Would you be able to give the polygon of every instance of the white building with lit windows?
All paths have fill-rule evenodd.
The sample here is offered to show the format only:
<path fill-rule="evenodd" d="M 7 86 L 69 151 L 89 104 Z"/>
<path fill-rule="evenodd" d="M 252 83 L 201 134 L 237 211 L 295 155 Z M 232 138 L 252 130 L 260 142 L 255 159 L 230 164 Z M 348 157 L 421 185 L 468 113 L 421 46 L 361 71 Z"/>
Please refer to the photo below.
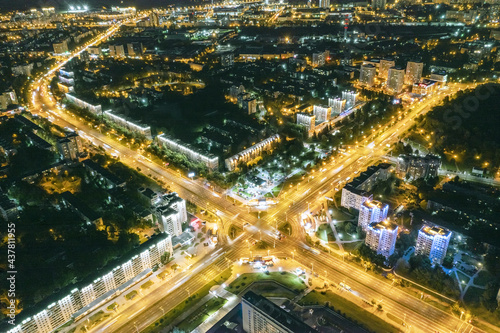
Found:
<path fill-rule="evenodd" d="M 369 246 L 373 250 L 387 258 L 394 253 L 395 245 L 397 239 L 398 231 L 398 226 L 388 220 L 377 222 L 373 222 L 368 225 L 366 232 L 365 244 Z"/>
<path fill-rule="evenodd" d="M 167 252 L 171 255 L 173 251 L 171 237 L 168 233 L 155 237 L 139 246 L 131 258 L 119 265 L 108 270 L 103 274 L 73 289 L 66 295 L 57 301 L 46 305 L 36 314 L 23 318 L 24 311 L 16 317 L 18 325 L 11 329 L 6 333 L 47 333 L 52 332 L 71 320 L 77 321 L 89 314 L 98 307 L 103 305 L 113 297 L 120 294 L 150 275 L 153 267 L 161 263 L 161 256 Z"/>
<path fill-rule="evenodd" d="M 417 241 L 415 252 L 416 255 L 423 255 L 429 257 L 432 264 L 441 264 L 446 256 L 448 246 L 452 235 L 451 231 L 446 229 L 439 226 L 432 226 L 425 223 L 419 231 Z"/>
<path fill-rule="evenodd" d="M 110 110 L 103 112 L 107 120 L 119 126 L 123 127 L 133 133 L 135 133 L 143 136 L 150 140 L 152 139 L 151 126 L 146 126 L 130 119 L 124 115 L 120 115 Z"/>
<path fill-rule="evenodd" d="M 188 220 L 187 215 L 186 204 L 185 200 L 181 198 L 175 193 L 168 193 L 159 198 L 159 201 L 155 203 L 157 217 L 159 221 L 164 232 L 170 235 L 174 236 L 178 236 L 182 234 L 182 224 Z"/>
<path fill-rule="evenodd" d="M 218 168 L 219 162 L 218 157 L 208 153 L 200 151 L 201 150 L 190 145 L 182 142 L 180 140 L 176 139 L 170 137 L 165 134 L 162 134 L 156 137 L 158 143 L 167 149 L 183 154 L 190 160 L 194 162 L 202 163 L 212 170 Z"/>
<path fill-rule="evenodd" d="M 360 207 L 359 215 L 358 220 L 358 226 L 362 227 L 362 229 L 366 231 L 366 229 L 370 223 L 375 222 L 379 222 L 385 220 L 387 217 L 389 207 L 388 205 L 376 200 L 367 200 L 362 203 Z"/>

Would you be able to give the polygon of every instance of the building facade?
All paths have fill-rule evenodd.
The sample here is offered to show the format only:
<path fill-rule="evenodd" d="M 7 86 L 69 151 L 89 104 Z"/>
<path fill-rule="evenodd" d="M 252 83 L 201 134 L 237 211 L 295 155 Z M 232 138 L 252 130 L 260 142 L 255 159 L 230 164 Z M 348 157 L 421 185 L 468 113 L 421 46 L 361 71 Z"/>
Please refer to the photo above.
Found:
<path fill-rule="evenodd" d="M 367 65 L 362 65 L 360 69 L 360 76 L 359 81 L 361 85 L 365 86 L 370 87 L 374 86 L 376 74 L 376 68 L 374 65 L 370 64 L 365 64 Z"/>
<path fill-rule="evenodd" d="M 312 137 L 314 133 L 315 129 L 315 116 L 310 114 L 304 113 L 297 113 L 297 124 L 305 127 L 308 134 L 308 137 Z"/>
<path fill-rule="evenodd" d="M 438 176 L 438 172 L 441 165 L 441 160 L 439 156 L 428 154 L 426 156 L 422 156 L 411 154 L 409 155 L 400 155 L 397 160 L 396 173 L 402 178 L 411 179 L 430 178 Z"/>
<path fill-rule="evenodd" d="M 232 171 L 237 168 L 241 164 L 249 162 L 259 156 L 266 152 L 272 151 L 279 143 L 281 141 L 281 137 L 277 134 L 276 134 L 242 151 L 241 152 L 230 157 L 225 160 L 225 165 L 228 170 Z"/>
<path fill-rule="evenodd" d="M 162 134 L 156 137 L 158 143 L 167 149 L 184 154 L 188 159 L 194 162 L 202 163 L 212 170 L 217 169 L 219 164 L 219 158 L 211 154 L 203 152 L 200 150 L 188 144 L 183 143 L 179 140 L 170 137 L 165 134 Z"/>
<path fill-rule="evenodd" d="M 131 258 L 125 262 L 109 270 L 109 271 L 88 284 L 84 284 L 74 289 L 68 294 L 57 301 L 48 305 L 45 309 L 27 318 L 18 319 L 20 323 L 6 333 L 48 333 L 53 331 L 72 319 L 77 320 L 88 314 L 94 309 L 104 304 L 110 299 L 136 283 L 142 280 L 153 267 L 161 263 L 161 256 L 167 252 L 173 254 L 171 235 L 162 235 L 145 243 L 138 248 L 136 254 Z"/>
<path fill-rule="evenodd" d="M 322 105 L 314 105 L 313 110 L 313 114 L 316 118 L 316 119 L 319 123 L 327 121 L 329 121 L 331 117 L 331 107 L 326 106 Z"/>
<path fill-rule="evenodd" d="M 242 298 L 242 317 L 243 331 L 249 333 L 293 333 L 297 332 L 304 333 L 313 333 L 317 332 L 293 315 L 285 311 L 264 297 L 257 294 L 249 290 Z"/>
<path fill-rule="evenodd" d="M 164 232 L 170 235 L 174 236 L 178 236 L 182 234 L 182 223 L 186 222 L 188 218 L 187 217 L 186 203 L 184 199 L 180 198 L 176 193 L 169 193 L 164 195 L 159 198 L 158 202 L 154 203 L 158 220 Z"/>
<path fill-rule="evenodd" d="M 87 102 L 74 96 L 74 95 L 67 93 L 65 96 L 69 103 L 78 107 L 78 108 L 86 110 L 96 115 L 100 115 L 102 112 L 102 106 L 97 104 L 95 105 Z"/>
<path fill-rule="evenodd" d="M 387 259 L 389 257 L 394 253 L 395 245 L 397 239 L 398 231 L 398 227 L 396 224 L 392 223 L 386 220 L 379 222 L 373 222 L 369 224 L 366 230 L 367 234 L 366 233 L 365 244 L 367 245 L 373 250 L 382 255 Z"/>
<path fill-rule="evenodd" d="M 396 93 L 400 93 L 403 89 L 405 73 L 404 69 L 395 67 L 393 67 L 389 69 L 387 82 L 386 87 L 389 91 Z"/>
<path fill-rule="evenodd" d="M 370 223 L 375 222 L 379 222 L 385 220 L 387 217 L 389 207 L 388 205 L 376 200 L 367 200 L 361 204 L 359 213 L 358 222 L 358 226 L 362 227 L 362 229 L 366 231 L 366 229 Z"/>
<path fill-rule="evenodd" d="M 117 114 L 110 110 L 104 112 L 105 117 L 106 115 L 107 120 L 113 123 L 125 128 L 131 132 L 141 135 L 145 137 L 150 140 L 152 139 L 152 134 L 150 126 L 146 126 L 140 123 L 134 121 L 125 116 Z"/>
<path fill-rule="evenodd" d="M 448 246 L 451 239 L 452 232 L 444 228 L 437 226 L 432 226 L 428 224 L 424 224 L 420 230 L 419 230 L 415 252 L 416 255 L 423 255 L 428 257 L 433 265 L 436 264 L 441 264 L 446 256 Z"/>
<path fill-rule="evenodd" d="M 405 83 L 409 85 L 412 85 L 421 81 L 423 70 L 423 63 L 419 62 L 408 62 L 407 65 L 405 79 Z"/>
<path fill-rule="evenodd" d="M 346 110 L 349 109 L 353 108 L 356 104 L 358 99 L 359 94 L 357 92 L 353 91 L 343 91 L 342 94 L 342 99 L 346 101 L 345 108 Z"/>
<path fill-rule="evenodd" d="M 328 106 L 332 108 L 332 115 L 338 115 L 342 113 L 345 110 L 346 106 L 346 101 L 345 99 L 337 98 L 329 98 L 328 102 Z"/>

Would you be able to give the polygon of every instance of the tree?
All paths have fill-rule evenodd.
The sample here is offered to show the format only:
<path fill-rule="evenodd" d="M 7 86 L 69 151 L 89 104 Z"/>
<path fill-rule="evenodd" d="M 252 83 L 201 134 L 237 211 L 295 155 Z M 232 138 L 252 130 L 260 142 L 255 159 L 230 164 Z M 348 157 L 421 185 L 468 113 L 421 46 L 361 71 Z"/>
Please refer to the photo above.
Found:
<path fill-rule="evenodd" d="M 164 265 L 166 265 L 168 262 L 170 258 L 170 254 L 169 252 L 165 252 L 161 257 L 161 263 Z"/>

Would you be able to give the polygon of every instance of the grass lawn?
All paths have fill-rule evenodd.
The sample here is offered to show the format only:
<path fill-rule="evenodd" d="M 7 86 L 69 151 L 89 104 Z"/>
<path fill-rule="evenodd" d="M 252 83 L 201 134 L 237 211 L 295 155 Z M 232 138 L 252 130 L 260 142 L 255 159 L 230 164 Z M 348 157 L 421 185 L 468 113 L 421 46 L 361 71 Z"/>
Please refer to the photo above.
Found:
<path fill-rule="evenodd" d="M 335 241 L 335 237 L 333 232 L 329 223 L 324 223 L 319 225 L 317 230 L 316 232 L 316 236 L 321 240 L 330 242 L 330 241 L 334 242 Z"/>
<path fill-rule="evenodd" d="M 150 288 L 154 283 L 154 282 L 150 280 L 145 283 L 141 285 L 141 289 L 145 289 L 143 290 Z"/>
<path fill-rule="evenodd" d="M 332 212 L 330 215 L 333 220 L 341 221 L 350 220 L 354 218 L 354 217 L 347 214 L 339 209 L 333 208 L 331 208 Z"/>
<path fill-rule="evenodd" d="M 230 284 L 226 289 L 228 291 L 237 294 L 247 286 L 257 281 L 275 281 L 296 292 L 302 292 L 306 287 L 304 281 L 295 275 L 287 272 L 270 272 L 269 274 L 263 273 L 246 273 L 241 275 Z"/>
<path fill-rule="evenodd" d="M 214 297 L 198 308 L 190 315 L 180 323 L 176 326 L 181 330 L 185 332 L 190 332 L 200 325 L 223 306 L 227 301 L 226 299 L 218 297 Z"/>
<path fill-rule="evenodd" d="M 327 291 L 324 295 L 313 290 L 305 296 L 299 301 L 299 305 L 324 305 L 327 301 L 336 310 L 341 312 L 342 315 L 366 328 L 371 331 L 377 332 L 392 333 L 392 332 L 396 333 L 401 331 L 372 313 L 351 302 L 331 291 Z"/>
<path fill-rule="evenodd" d="M 182 313 L 188 309 L 192 308 L 198 301 L 208 294 L 210 290 L 213 286 L 222 284 L 224 282 L 230 277 L 233 269 L 229 268 L 222 272 L 216 277 L 189 297 L 183 300 L 180 300 L 180 303 L 166 313 L 152 324 L 142 331 L 142 333 L 148 333 L 159 332 L 163 328 L 169 325 Z"/>
<path fill-rule="evenodd" d="M 350 252 L 354 250 L 358 247 L 359 247 L 362 242 L 363 241 L 358 241 L 360 242 L 344 243 L 342 245 L 343 247 L 346 252 Z"/>
<path fill-rule="evenodd" d="M 457 274 L 459 278 L 459 283 L 463 283 L 467 284 L 469 282 L 469 278 L 468 276 L 464 274 L 459 271 L 457 271 Z"/>
<path fill-rule="evenodd" d="M 235 239 L 241 233 L 242 229 L 239 227 L 233 224 L 231 224 L 229 228 L 228 233 L 231 239 Z"/>
<path fill-rule="evenodd" d="M 484 286 L 486 286 L 489 281 L 493 280 L 493 276 L 487 271 L 483 270 L 478 273 L 478 274 L 474 279 L 473 283 L 477 285 Z"/>
<path fill-rule="evenodd" d="M 346 232 L 345 229 L 347 224 L 349 223 L 354 225 L 356 223 L 346 222 L 337 222 L 335 226 L 337 230 L 338 235 L 340 239 L 340 240 L 345 241 L 360 240 L 361 238 L 355 231 L 351 234 Z"/>
<path fill-rule="evenodd" d="M 138 293 L 136 290 L 133 290 L 133 291 L 129 293 L 124 297 L 128 300 L 130 300 L 134 298 Z"/>
<path fill-rule="evenodd" d="M 101 310 L 90 317 L 89 320 L 92 326 L 100 322 L 106 318 L 109 317 L 109 314 L 105 314 L 103 310 Z"/>
<path fill-rule="evenodd" d="M 118 308 L 118 304 L 115 302 L 111 304 L 106 308 L 111 311 L 113 311 L 117 306 Z"/>
<path fill-rule="evenodd" d="M 484 292 L 486 290 L 470 286 L 467 290 L 466 294 L 464 296 L 464 302 L 469 305 L 479 305 L 480 303 L 480 298 Z"/>
<path fill-rule="evenodd" d="M 496 314 L 488 311 L 481 306 L 467 306 L 467 309 L 471 311 L 475 315 L 479 318 L 488 323 L 496 327 L 496 330 L 493 330 L 491 326 L 483 324 L 481 321 L 475 320 L 473 321 L 473 325 L 486 332 L 500 332 L 500 320 Z M 468 291 L 464 298 L 464 301 L 467 297 L 468 292 Z"/>
<path fill-rule="evenodd" d="M 290 223 L 287 222 L 283 224 L 278 226 L 278 230 L 287 236 L 289 236 L 293 233 L 292 228 L 290 224 Z"/>
<path fill-rule="evenodd" d="M 387 317 L 392 320 L 398 323 L 402 323 L 404 322 L 404 318 L 401 318 L 394 315 L 390 313 L 387 313 Z"/>

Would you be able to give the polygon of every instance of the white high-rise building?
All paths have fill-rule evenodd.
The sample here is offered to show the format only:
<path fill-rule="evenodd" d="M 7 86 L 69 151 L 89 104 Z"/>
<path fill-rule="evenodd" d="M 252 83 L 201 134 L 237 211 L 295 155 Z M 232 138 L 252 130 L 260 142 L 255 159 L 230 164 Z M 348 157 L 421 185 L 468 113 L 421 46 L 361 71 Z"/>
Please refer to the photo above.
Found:
<path fill-rule="evenodd" d="M 318 122 L 324 122 L 330 120 L 331 114 L 331 107 L 326 106 L 322 105 L 314 105 L 313 109 L 313 113 L 316 118 Z"/>
<path fill-rule="evenodd" d="M 381 59 L 380 62 L 380 66 L 378 75 L 385 80 L 387 80 L 389 71 L 390 68 L 395 67 L 395 61 L 390 59 Z"/>
<path fill-rule="evenodd" d="M 389 69 L 387 82 L 387 89 L 393 92 L 398 93 L 402 91 L 403 87 L 405 74 L 404 69 L 395 67 L 393 67 Z"/>
<path fill-rule="evenodd" d="M 407 65 L 405 79 L 405 84 L 412 85 L 421 81 L 423 70 L 423 63 L 419 62 L 408 62 Z"/>
<path fill-rule="evenodd" d="M 160 201 L 157 205 L 156 212 L 159 220 L 165 232 L 172 236 L 178 236 L 182 234 L 182 223 L 187 221 L 186 201 L 179 197 L 178 197 L 176 193 L 169 193 L 161 197 Z"/>
<path fill-rule="evenodd" d="M 337 98 L 329 98 L 328 101 L 328 106 L 332 108 L 332 115 L 338 115 L 342 113 L 345 109 L 346 104 L 346 100 L 345 99 Z"/>
<path fill-rule="evenodd" d="M 330 0 L 319 0 L 319 7 L 322 8 L 330 8 Z"/>
<path fill-rule="evenodd" d="M 370 64 L 365 64 L 367 65 L 361 65 L 360 72 L 360 76 L 359 80 L 360 84 L 365 86 L 372 87 L 374 84 L 374 80 L 376 76 L 376 68 L 374 65 Z"/>
<path fill-rule="evenodd" d="M 313 135 L 315 128 L 315 119 L 316 119 L 315 115 L 313 115 L 306 113 L 298 113 L 297 116 L 297 124 L 305 127 L 308 133 L 308 137 L 310 137 Z"/>
<path fill-rule="evenodd" d="M 362 227 L 363 230 L 366 230 L 369 224 L 373 222 L 379 222 L 384 220 L 387 218 L 388 210 L 389 206 L 388 205 L 376 200 L 369 200 L 364 202 L 360 207 L 360 210 L 358 220 L 358 226 Z"/>
<path fill-rule="evenodd" d="M 373 222 L 368 225 L 367 229 L 367 233 L 365 243 L 373 250 L 387 258 L 393 254 L 398 233 L 398 226 L 395 224 L 387 220 L 379 222 Z"/>
<path fill-rule="evenodd" d="M 452 232 L 444 228 L 437 226 L 432 226 L 424 224 L 419 231 L 416 245 L 415 254 L 420 255 L 428 256 L 432 264 L 442 264 L 443 261 L 446 255 L 447 249 L 451 238 Z"/>
<path fill-rule="evenodd" d="M 342 99 L 346 101 L 345 105 L 345 109 L 350 109 L 356 105 L 358 96 L 359 95 L 357 92 L 353 91 L 343 91 L 342 94 Z"/>

